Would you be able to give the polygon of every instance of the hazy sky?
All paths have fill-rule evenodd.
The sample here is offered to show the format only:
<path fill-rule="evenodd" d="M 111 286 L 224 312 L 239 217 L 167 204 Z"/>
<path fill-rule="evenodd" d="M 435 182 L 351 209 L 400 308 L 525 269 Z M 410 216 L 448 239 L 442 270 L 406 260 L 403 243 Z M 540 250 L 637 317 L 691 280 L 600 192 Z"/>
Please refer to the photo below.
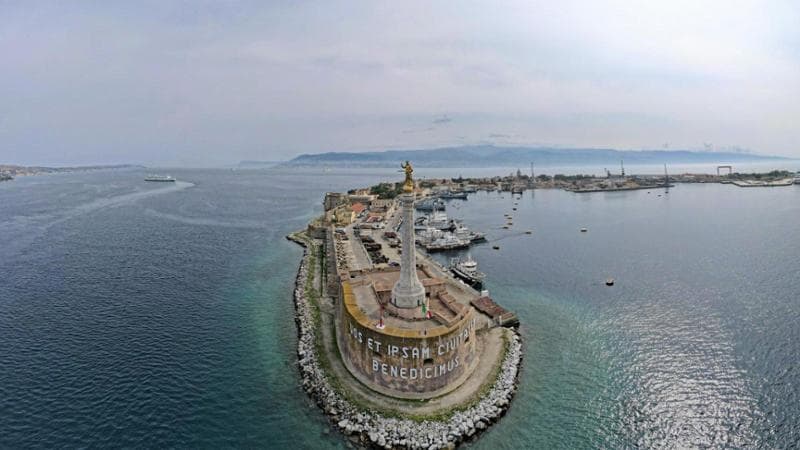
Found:
<path fill-rule="evenodd" d="M 204 165 L 233 164 L 243 159 L 275 160 L 309 152 L 414 148 L 481 143 L 638 148 L 747 148 L 755 152 L 800 157 L 800 3 L 796 1 L 633 1 L 409 2 L 269 2 L 69 1 L 0 1 L 0 162 L 31 164 L 143 163 Z"/>

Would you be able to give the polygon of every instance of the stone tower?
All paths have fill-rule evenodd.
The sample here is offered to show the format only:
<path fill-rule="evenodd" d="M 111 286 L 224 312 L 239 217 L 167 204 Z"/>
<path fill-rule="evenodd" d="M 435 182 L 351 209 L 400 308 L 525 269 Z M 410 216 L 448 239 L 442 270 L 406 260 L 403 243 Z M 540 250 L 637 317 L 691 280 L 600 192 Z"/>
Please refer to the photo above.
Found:
<path fill-rule="evenodd" d="M 413 169 L 407 160 L 403 167 L 406 175 L 403 192 L 400 196 L 400 201 L 402 208 L 402 226 L 401 235 L 402 241 L 401 270 L 399 279 L 392 289 L 392 303 L 399 308 L 415 308 L 421 305 L 425 300 L 425 290 L 417 275 L 415 249 L 413 192 L 414 186 L 412 175 Z"/>

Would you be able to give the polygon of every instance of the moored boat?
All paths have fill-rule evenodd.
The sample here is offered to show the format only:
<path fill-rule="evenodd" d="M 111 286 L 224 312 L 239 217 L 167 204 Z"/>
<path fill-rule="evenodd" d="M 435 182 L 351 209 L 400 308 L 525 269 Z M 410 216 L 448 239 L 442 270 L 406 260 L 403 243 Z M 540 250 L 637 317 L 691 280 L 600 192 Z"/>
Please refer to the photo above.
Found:
<path fill-rule="evenodd" d="M 469 247 L 471 243 L 469 240 L 461 240 L 451 233 L 446 232 L 443 236 L 436 239 L 429 243 L 422 244 L 425 249 L 430 252 L 440 251 L 455 250 Z"/>
<path fill-rule="evenodd" d="M 467 200 L 468 196 L 467 192 L 461 191 L 445 191 L 438 194 L 438 197 L 442 199 L 460 199 Z"/>
<path fill-rule="evenodd" d="M 482 272 L 478 271 L 477 262 L 472 259 L 470 255 L 466 260 L 462 260 L 459 258 L 451 258 L 450 270 L 454 275 L 464 281 L 471 286 L 477 289 L 481 289 L 485 276 Z"/>
<path fill-rule="evenodd" d="M 415 204 L 415 209 L 423 211 L 427 211 L 444 210 L 446 207 L 445 203 L 441 200 L 437 198 L 430 197 L 424 199 L 420 201 Z"/>

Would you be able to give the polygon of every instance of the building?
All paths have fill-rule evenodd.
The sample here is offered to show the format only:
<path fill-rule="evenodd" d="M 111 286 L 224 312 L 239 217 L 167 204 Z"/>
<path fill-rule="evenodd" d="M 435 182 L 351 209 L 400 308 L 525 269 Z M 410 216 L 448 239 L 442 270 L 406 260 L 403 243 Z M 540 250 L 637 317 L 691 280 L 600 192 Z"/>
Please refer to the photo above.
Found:
<path fill-rule="evenodd" d="M 325 213 L 326 212 L 330 211 L 339 206 L 348 202 L 348 199 L 346 195 L 342 193 L 332 192 L 326 192 L 323 203 Z"/>
<path fill-rule="evenodd" d="M 385 212 L 389 210 L 394 202 L 394 199 L 373 199 L 370 204 L 370 209 L 375 212 Z"/>
<path fill-rule="evenodd" d="M 360 203 L 354 203 L 351 207 L 353 213 L 357 216 L 366 210 L 366 206 L 364 204 Z"/>

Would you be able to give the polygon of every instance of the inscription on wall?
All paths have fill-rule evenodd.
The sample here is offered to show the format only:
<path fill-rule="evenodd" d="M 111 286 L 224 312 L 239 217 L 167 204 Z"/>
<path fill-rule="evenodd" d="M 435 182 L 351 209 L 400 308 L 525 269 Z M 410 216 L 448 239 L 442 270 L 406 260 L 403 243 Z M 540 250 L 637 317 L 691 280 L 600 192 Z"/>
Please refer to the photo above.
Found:
<path fill-rule="evenodd" d="M 388 377 L 412 380 L 423 379 L 432 379 L 443 376 L 459 367 L 462 362 L 456 351 L 469 340 L 470 334 L 476 324 L 476 319 L 473 319 L 457 333 L 445 339 L 440 339 L 429 346 L 424 345 L 412 346 L 401 346 L 383 342 L 366 336 L 360 327 L 350 323 L 349 338 L 359 346 L 365 346 L 373 352 L 371 368 L 373 373 L 378 373 Z M 399 366 L 396 362 L 386 362 L 386 358 L 391 358 L 395 361 L 400 360 Z M 408 360 L 408 365 L 402 362 Z M 419 360 L 422 360 L 421 368 Z"/>

